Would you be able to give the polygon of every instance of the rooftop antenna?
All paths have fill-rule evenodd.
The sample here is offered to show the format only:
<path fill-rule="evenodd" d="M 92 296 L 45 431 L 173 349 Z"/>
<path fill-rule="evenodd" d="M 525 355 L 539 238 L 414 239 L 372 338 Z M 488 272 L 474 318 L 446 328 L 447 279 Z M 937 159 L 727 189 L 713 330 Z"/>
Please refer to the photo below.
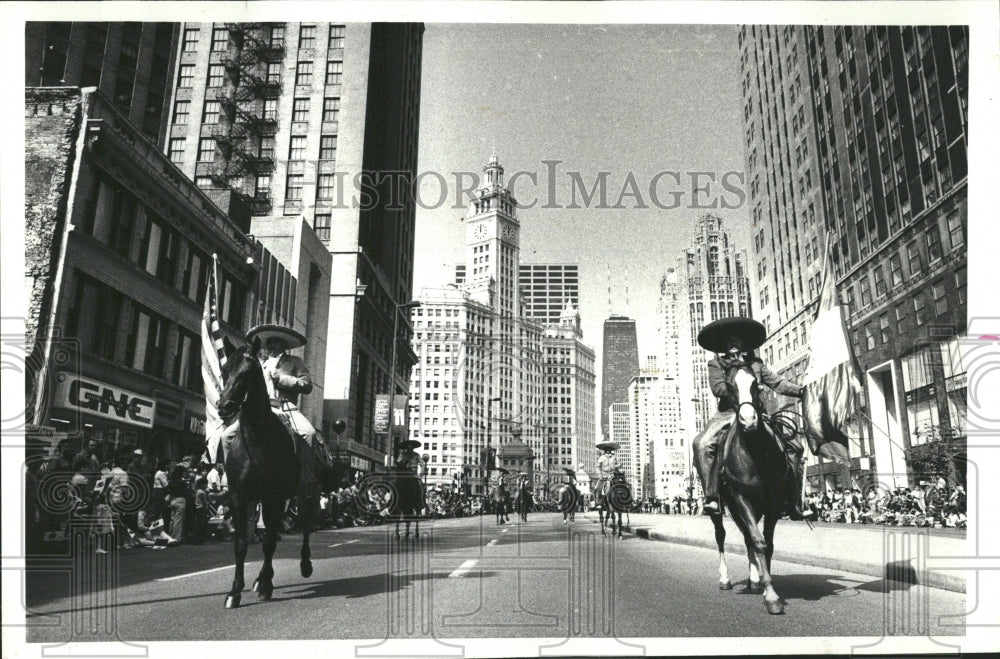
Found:
<path fill-rule="evenodd" d="M 628 313 L 629 305 L 629 273 L 626 267 L 626 281 L 625 292 L 626 298 L 625 303 L 626 309 L 626 313 Z"/>
<path fill-rule="evenodd" d="M 608 262 L 607 267 L 608 294 L 608 316 L 612 315 L 612 308 L 611 285 L 610 266 L 610 262 Z"/>

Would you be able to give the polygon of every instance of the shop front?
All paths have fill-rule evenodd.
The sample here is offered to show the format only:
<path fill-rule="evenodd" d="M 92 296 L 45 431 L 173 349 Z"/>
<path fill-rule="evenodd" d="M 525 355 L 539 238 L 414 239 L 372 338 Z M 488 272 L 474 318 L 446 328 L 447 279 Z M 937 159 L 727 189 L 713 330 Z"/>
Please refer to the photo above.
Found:
<path fill-rule="evenodd" d="M 102 458 L 107 460 L 114 456 L 140 448 L 147 450 L 154 440 L 154 423 L 157 411 L 156 398 L 73 373 L 61 372 L 56 375 L 57 386 L 52 406 L 51 423 L 74 442 L 73 450 L 78 450 L 84 441 L 93 440 L 100 446 Z"/>

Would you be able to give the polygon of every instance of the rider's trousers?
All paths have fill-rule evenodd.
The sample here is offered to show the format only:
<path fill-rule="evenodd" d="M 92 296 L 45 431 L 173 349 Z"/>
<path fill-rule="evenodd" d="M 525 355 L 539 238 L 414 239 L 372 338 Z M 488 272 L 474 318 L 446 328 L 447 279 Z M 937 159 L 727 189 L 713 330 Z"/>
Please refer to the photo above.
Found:
<path fill-rule="evenodd" d="M 717 462 L 720 452 L 719 448 L 722 438 L 720 432 L 724 426 L 734 420 L 735 414 L 731 411 L 722 411 L 715 414 L 708 422 L 703 430 L 693 441 L 693 451 L 695 464 L 702 482 L 705 501 L 719 501 L 719 471 Z"/>

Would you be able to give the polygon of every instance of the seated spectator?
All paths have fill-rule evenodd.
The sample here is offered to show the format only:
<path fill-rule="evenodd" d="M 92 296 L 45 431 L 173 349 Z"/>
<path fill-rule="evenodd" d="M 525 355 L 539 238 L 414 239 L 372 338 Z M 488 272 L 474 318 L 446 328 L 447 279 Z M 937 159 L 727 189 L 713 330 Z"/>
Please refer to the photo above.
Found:
<path fill-rule="evenodd" d="M 137 526 L 139 533 L 137 541 L 140 546 L 177 546 L 179 542 L 166 533 L 164 521 L 155 511 L 155 507 L 152 503 L 139 511 L 137 519 Z"/>

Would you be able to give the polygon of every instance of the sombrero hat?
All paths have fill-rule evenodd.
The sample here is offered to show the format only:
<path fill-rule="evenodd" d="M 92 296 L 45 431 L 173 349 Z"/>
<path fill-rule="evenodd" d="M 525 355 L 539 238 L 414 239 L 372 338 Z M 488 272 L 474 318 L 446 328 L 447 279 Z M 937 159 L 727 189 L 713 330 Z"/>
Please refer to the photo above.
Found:
<path fill-rule="evenodd" d="M 753 319 L 742 317 L 730 317 L 717 320 L 705 326 L 698 334 L 698 343 L 707 350 L 717 353 L 725 353 L 728 349 L 727 341 L 730 337 L 737 336 L 742 340 L 744 350 L 754 350 L 761 346 L 766 339 L 767 333 L 764 325 Z"/>
<path fill-rule="evenodd" d="M 268 339 L 273 338 L 279 338 L 285 341 L 289 350 L 303 346 L 307 343 L 306 337 L 294 329 L 275 324 L 261 324 L 252 328 L 247 332 L 246 339 L 248 343 L 252 343 L 255 338 L 260 338 L 261 344 L 266 346 Z"/>
<path fill-rule="evenodd" d="M 563 470 L 567 475 L 575 477 L 576 476 L 576 472 L 569 468 L 563 467 Z"/>
<path fill-rule="evenodd" d="M 620 446 L 617 442 L 607 441 L 596 444 L 596 448 L 601 451 L 605 451 L 609 450 L 611 451 L 615 451 L 619 450 Z"/>
<path fill-rule="evenodd" d="M 418 448 L 422 447 L 422 442 L 415 440 L 406 440 L 399 442 L 400 451 L 413 451 Z"/>

